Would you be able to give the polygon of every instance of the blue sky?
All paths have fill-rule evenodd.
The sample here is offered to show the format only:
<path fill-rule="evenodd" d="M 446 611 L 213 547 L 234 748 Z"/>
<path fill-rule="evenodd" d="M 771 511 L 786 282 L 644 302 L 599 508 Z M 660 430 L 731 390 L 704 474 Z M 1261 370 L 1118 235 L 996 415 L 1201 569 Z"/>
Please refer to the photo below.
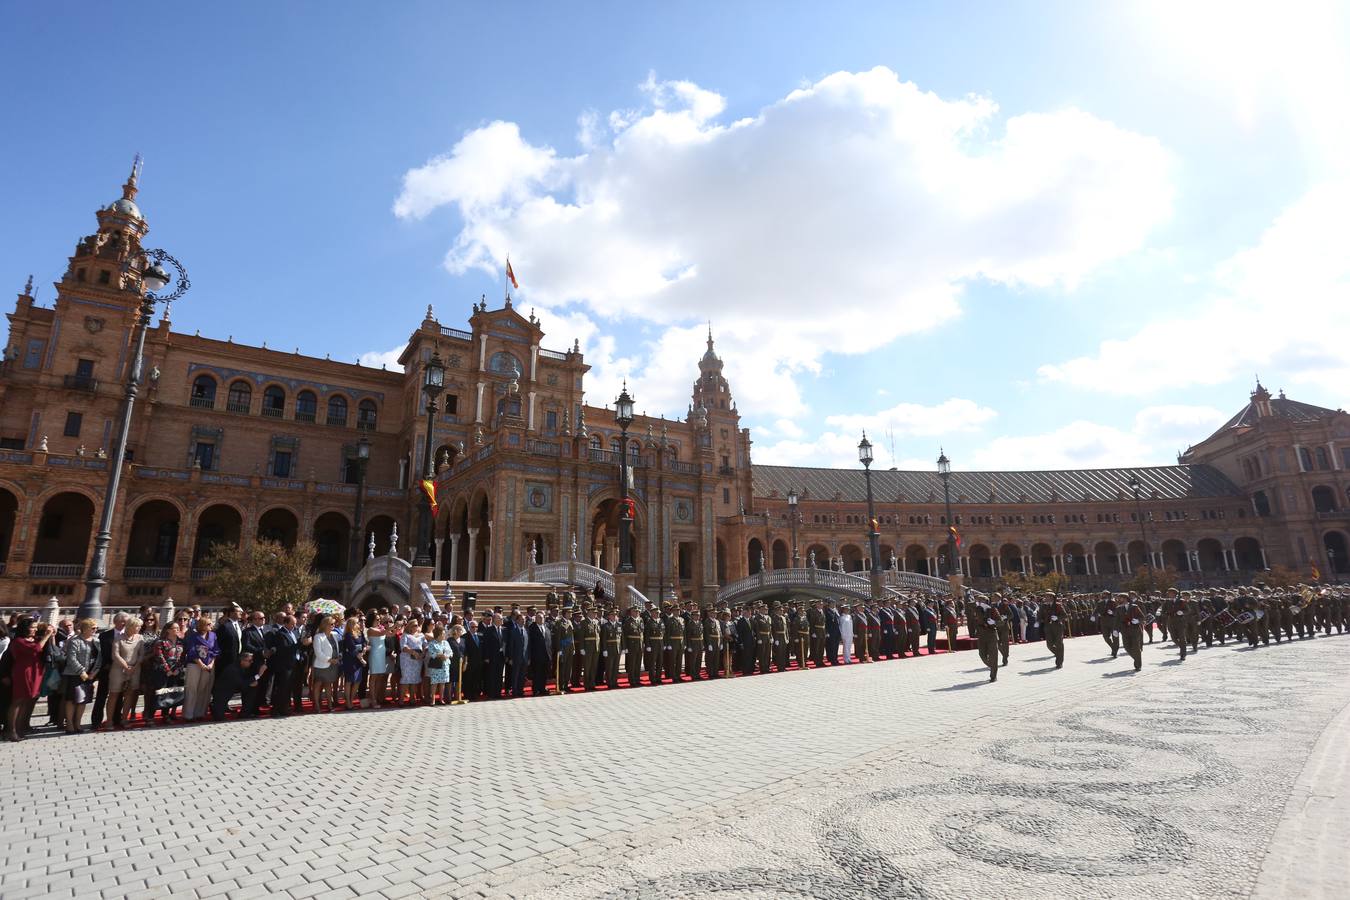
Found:
<path fill-rule="evenodd" d="M 184 260 L 194 289 L 173 311 L 176 329 L 376 364 L 393 356 L 430 303 L 443 323 L 460 324 L 480 294 L 499 302 L 502 258 L 509 250 L 521 284 L 517 303 L 537 308 L 557 349 L 580 339 L 592 365 L 587 399 L 603 404 L 626 375 L 647 412 L 682 416 L 709 318 L 761 462 L 848 465 L 862 427 L 877 441 L 879 464 L 928 468 L 942 445 L 960 468 L 1031 468 L 1167 462 L 1245 403 L 1254 375 L 1306 402 L 1344 406 L 1350 314 L 1343 211 L 1350 202 L 1350 70 L 1346 11 L 1335 4 L 1083 3 L 736 3 L 661 4 L 243 3 L 208 7 L 8 4 L 0 17 L 0 44 L 11 74 L 0 105 L 11 134 L 0 153 L 17 226 L 0 243 L 0 270 L 17 291 L 31 271 L 47 304 L 74 240 L 93 228 L 92 208 L 115 198 L 134 153 L 146 155 L 140 202 L 152 227 L 151 240 Z"/>

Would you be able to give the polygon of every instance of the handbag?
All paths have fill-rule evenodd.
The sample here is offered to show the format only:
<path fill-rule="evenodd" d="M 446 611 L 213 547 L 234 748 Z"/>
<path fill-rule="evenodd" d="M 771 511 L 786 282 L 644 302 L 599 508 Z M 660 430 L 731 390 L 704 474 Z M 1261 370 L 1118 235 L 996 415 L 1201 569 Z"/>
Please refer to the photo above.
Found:
<path fill-rule="evenodd" d="M 62 681 L 62 677 L 59 670 L 54 666 L 49 666 L 45 672 L 41 686 L 41 694 L 50 694 L 56 692 L 60 688 Z"/>

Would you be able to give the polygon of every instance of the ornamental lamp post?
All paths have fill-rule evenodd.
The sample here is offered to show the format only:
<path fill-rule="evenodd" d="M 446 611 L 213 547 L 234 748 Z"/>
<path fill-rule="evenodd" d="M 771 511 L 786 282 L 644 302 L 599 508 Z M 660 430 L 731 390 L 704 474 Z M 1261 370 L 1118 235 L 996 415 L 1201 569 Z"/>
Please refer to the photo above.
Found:
<path fill-rule="evenodd" d="M 799 495 L 795 489 L 790 489 L 787 495 L 787 501 L 789 508 L 789 515 L 792 543 L 792 562 L 791 567 L 795 569 L 800 567 L 800 561 L 797 534 L 797 525 L 799 513 L 798 507 Z"/>
<path fill-rule="evenodd" d="M 956 555 L 957 551 L 954 531 L 954 521 L 951 508 L 949 479 L 951 475 L 951 463 L 944 450 L 940 447 L 940 455 L 937 461 L 938 473 L 943 482 L 945 513 L 947 525 L 948 575 L 960 571 Z"/>
<path fill-rule="evenodd" d="M 870 466 L 873 460 L 872 446 L 864 431 L 858 447 L 859 460 L 864 465 L 867 503 L 868 532 L 871 560 L 871 572 L 872 600 L 880 599 L 881 569 L 879 542 L 879 532 L 876 526 L 873 495 L 870 473 Z"/>
<path fill-rule="evenodd" d="M 167 305 L 182 296 L 191 286 L 183 266 L 171 255 L 161 249 L 142 250 L 143 265 L 140 275 L 142 296 L 137 318 L 134 351 L 112 456 L 110 460 L 107 487 L 84 596 L 78 609 L 77 618 L 102 619 L 102 591 L 107 582 L 106 572 L 111 531 L 135 400 L 141 383 L 146 335 L 157 303 L 162 301 Z M 166 261 L 178 272 L 178 283 L 174 290 L 162 296 L 157 294 L 168 286 L 173 277 L 161 266 Z M 130 258 L 123 265 L 123 274 L 129 274 L 130 262 Z"/>
<path fill-rule="evenodd" d="M 433 441 L 434 418 L 437 410 L 437 398 L 444 388 L 445 369 L 437 349 L 433 349 L 433 354 L 425 365 L 422 390 L 426 397 L 427 420 L 424 447 L 424 480 L 434 480 Z M 419 508 L 419 524 L 416 557 L 413 564 L 419 567 L 430 567 L 433 563 L 433 555 L 431 497 L 424 489 L 422 502 Z"/>
<path fill-rule="evenodd" d="M 357 443 L 356 452 L 357 475 L 358 479 L 354 515 L 354 523 L 350 533 L 348 571 L 353 574 L 360 566 L 360 542 L 363 529 L 363 515 L 366 469 L 370 454 L 370 443 L 367 437 L 363 434 Z"/>
<path fill-rule="evenodd" d="M 621 430 L 619 457 L 621 485 L 621 501 L 619 515 L 619 564 L 615 574 L 635 574 L 630 543 L 633 516 L 631 500 L 629 494 L 627 430 L 634 420 L 634 398 L 628 394 L 625 378 L 621 392 L 615 402 L 615 420 Z"/>
<path fill-rule="evenodd" d="M 1328 567 L 1334 584 L 1339 584 L 1339 579 L 1336 567 L 1336 561 L 1337 555 L 1334 549 L 1330 546 L 1326 546 L 1326 550 L 1328 559 Z"/>
<path fill-rule="evenodd" d="M 1155 585 L 1153 563 L 1147 540 L 1141 504 L 1141 491 L 1142 485 L 1137 475 L 1132 473 L 1127 483 L 1133 494 L 1136 507 L 1136 517 L 1139 524 L 1142 544 L 1147 568 L 1149 585 L 1149 594 L 1153 594 Z"/>

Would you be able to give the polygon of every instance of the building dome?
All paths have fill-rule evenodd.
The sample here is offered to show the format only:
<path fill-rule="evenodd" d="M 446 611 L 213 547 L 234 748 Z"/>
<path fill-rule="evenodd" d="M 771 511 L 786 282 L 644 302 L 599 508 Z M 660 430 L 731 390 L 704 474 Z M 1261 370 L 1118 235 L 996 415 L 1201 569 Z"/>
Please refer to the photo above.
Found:
<path fill-rule="evenodd" d="M 107 207 L 108 210 L 121 214 L 131 216 L 137 219 L 141 219 L 141 213 L 137 205 L 132 200 L 125 198 L 119 198 Z"/>

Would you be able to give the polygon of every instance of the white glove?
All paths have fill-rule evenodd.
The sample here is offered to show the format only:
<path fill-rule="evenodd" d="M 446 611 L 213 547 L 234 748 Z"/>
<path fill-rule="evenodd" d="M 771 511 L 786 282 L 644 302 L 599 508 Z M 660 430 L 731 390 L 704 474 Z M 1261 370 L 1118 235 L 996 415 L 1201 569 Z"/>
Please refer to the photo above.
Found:
<path fill-rule="evenodd" d="M 651 648 L 650 646 L 646 646 L 645 649 L 646 652 L 651 652 Z"/>
<path fill-rule="evenodd" d="M 586 655 L 586 651 L 585 649 L 581 649 L 580 653 L 583 657 Z"/>
<path fill-rule="evenodd" d="M 603 657 L 607 658 L 608 654 L 607 650 L 603 651 L 602 652 L 602 657 Z"/>
<path fill-rule="evenodd" d="M 995 620 L 991 619 L 987 619 L 986 622 L 987 625 L 996 625 Z"/>
<path fill-rule="evenodd" d="M 1058 621 L 1059 616 L 1051 616 L 1049 621 Z"/>
<path fill-rule="evenodd" d="M 669 651 L 672 649 L 671 645 L 665 645 L 664 649 L 665 651 Z"/>

